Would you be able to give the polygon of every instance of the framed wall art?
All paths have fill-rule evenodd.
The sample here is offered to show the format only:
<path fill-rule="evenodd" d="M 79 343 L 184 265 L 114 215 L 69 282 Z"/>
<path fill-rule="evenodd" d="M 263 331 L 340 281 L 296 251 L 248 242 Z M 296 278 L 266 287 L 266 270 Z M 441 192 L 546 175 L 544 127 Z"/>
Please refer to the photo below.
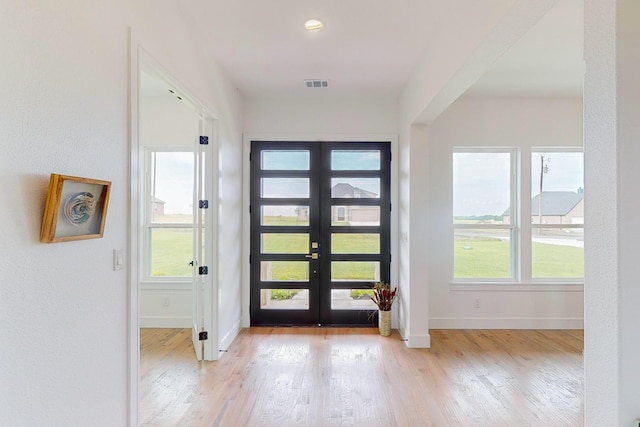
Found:
<path fill-rule="evenodd" d="M 60 242 L 103 237 L 105 223 L 110 191 L 111 182 L 87 178 L 55 174 L 51 174 L 47 195 L 40 240 L 45 243 Z"/>

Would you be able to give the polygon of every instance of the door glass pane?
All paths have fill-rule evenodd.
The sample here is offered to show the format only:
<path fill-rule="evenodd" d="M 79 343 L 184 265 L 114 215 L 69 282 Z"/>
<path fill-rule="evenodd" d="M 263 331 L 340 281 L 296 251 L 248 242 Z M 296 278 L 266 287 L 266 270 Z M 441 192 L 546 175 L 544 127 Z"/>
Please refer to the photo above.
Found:
<path fill-rule="evenodd" d="M 309 269 L 307 261 L 261 261 L 261 281 L 309 281 Z"/>
<path fill-rule="evenodd" d="M 584 277 L 584 228 L 540 228 L 534 227 L 532 230 L 532 277 L 537 278 L 580 278 Z"/>
<path fill-rule="evenodd" d="M 332 198 L 379 198 L 380 194 L 380 178 L 332 178 L 331 183 L 332 188 L 331 195 Z"/>
<path fill-rule="evenodd" d="M 380 238 L 379 234 L 354 234 L 332 233 L 331 242 L 331 252 L 337 254 L 380 254 Z"/>
<path fill-rule="evenodd" d="M 274 226 L 309 226 L 309 206 L 296 206 L 290 205 L 286 206 L 264 205 L 261 208 L 261 225 Z"/>
<path fill-rule="evenodd" d="M 309 178 L 261 178 L 261 197 L 266 198 L 309 198 Z"/>
<path fill-rule="evenodd" d="M 583 152 L 532 152 L 532 187 L 531 218 L 532 224 L 584 224 L 584 203 Z"/>
<path fill-rule="evenodd" d="M 297 253 L 309 253 L 309 235 L 305 233 L 296 234 L 292 233 L 263 233 L 261 236 L 261 253 L 288 253 L 292 254 Z"/>
<path fill-rule="evenodd" d="M 454 234 L 454 278 L 512 278 L 510 265 L 511 255 L 511 230 L 507 229 L 455 229 Z"/>
<path fill-rule="evenodd" d="M 193 258 L 193 232 L 191 228 L 151 228 L 150 231 L 151 250 L 150 277 L 191 277 L 193 269 L 189 264 Z"/>
<path fill-rule="evenodd" d="M 333 150 L 331 153 L 331 170 L 379 170 L 381 162 L 380 151 L 378 150 L 345 150 Z"/>
<path fill-rule="evenodd" d="M 308 289 L 261 289 L 260 294 L 260 309 L 293 310 L 309 310 L 309 293 Z"/>
<path fill-rule="evenodd" d="M 332 226 L 380 226 L 380 206 L 332 206 L 331 212 L 332 216 Z"/>
<path fill-rule="evenodd" d="M 261 152 L 262 156 L 261 167 L 262 170 L 309 170 L 310 159 L 310 155 L 309 151 L 300 150 L 300 151 L 293 150 L 289 151 L 270 151 L 266 150 Z"/>
<path fill-rule="evenodd" d="M 511 208 L 511 154 L 507 152 L 476 152 L 472 153 L 456 152 L 453 156 L 453 215 L 455 224 L 492 223 L 512 223 L 510 208 Z"/>
<path fill-rule="evenodd" d="M 331 310 L 377 310 L 377 305 L 370 299 L 373 295 L 373 291 L 369 289 L 331 289 Z"/>
<path fill-rule="evenodd" d="M 192 206 L 193 202 L 194 166 L 194 152 L 151 152 L 150 181 L 149 217 L 153 223 L 193 223 L 193 218 Z"/>
<path fill-rule="evenodd" d="M 333 261 L 331 264 L 331 281 L 363 281 L 376 282 L 380 280 L 380 263 L 377 261 Z"/>

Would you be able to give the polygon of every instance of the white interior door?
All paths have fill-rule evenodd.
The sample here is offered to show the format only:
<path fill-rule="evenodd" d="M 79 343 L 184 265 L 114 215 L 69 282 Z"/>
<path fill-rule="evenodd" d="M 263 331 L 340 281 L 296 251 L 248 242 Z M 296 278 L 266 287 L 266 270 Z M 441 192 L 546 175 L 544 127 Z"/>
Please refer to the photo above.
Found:
<path fill-rule="evenodd" d="M 194 153 L 194 196 L 193 200 L 194 220 L 193 246 L 194 250 L 192 301 L 192 339 L 196 355 L 199 360 L 216 360 L 218 356 L 218 347 L 217 326 L 214 317 L 216 305 L 214 287 L 216 282 L 217 268 L 215 252 L 216 248 L 214 232 L 217 221 L 215 208 L 217 204 L 213 173 L 215 166 L 215 147 L 213 119 L 203 113 L 200 122 L 200 135 L 195 142 Z"/>

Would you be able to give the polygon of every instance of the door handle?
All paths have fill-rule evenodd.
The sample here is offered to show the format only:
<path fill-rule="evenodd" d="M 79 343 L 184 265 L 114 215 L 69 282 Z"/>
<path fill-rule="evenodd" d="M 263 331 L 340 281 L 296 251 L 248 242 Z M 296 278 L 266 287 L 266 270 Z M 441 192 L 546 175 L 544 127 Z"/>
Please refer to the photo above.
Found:
<path fill-rule="evenodd" d="M 311 253 L 313 254 L 308 254 L 304 256 L 307 258 L 314 259 L 318 259 L 318 253 Z"/>

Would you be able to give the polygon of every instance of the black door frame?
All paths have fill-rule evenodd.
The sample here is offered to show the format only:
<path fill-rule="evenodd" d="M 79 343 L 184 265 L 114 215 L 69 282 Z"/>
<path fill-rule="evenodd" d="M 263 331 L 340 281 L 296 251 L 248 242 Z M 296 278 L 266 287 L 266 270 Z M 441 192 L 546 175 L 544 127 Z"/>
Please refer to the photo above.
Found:
<path fill-rule="evenodd" d="M 368 288 L 373 282 L 331 281 L 331 261 L 376 261 L 380 263 L 380 281 L 390 282 L 391 242 L 391 185 L 391 142 L 321 142 L 289 141 L 251 141 L 250 168 L 250 309 L 252 325 L 328 325 L 371 326 L 377 324 L 377 312 L 373 310 L 331 310 L 331 289 Z M 260 308 L 260 290 L 273 288 L 273 282 L 254 283 L 254 278 L 260 278 L 261 261 L 297 260 L 310 262 L 309 281 L 309 310 L 268 310 Z M 260 254 L 261 236 L 264 232 L 309 233 L 309 242 L 320 242 L 320 255 L 318 259 L 307 259 L 315 250 L 311 248 L 309 254 Z M 261 199 L 259 192 L 261 177 L 308 177 L 312 182 L 308 199 Z M 292 150 L 309 150 L 311 154 L 310 171 L 261 171 L 260 151 L 269 149 Z M 264 226 L 260 224 L 260 208 L 264 204 L 309 206 L 309 226 Z M 376 254 L 331 254 L 331 234 L 336 233 L 374 233 L 380 235 L 380 252 Z M 353 178 L 380 178 L 381 195 L 377 198 L 333 198 L 331 192 L 331 181 L 332 177 Z M 380 150 L 380 170 L 331 170 L 331 150 Z M 332 206 L 380 206 L 380 226 L 332 226 Z M 279 289 L 299 289 L 300 282 L 276 282 Z"/>

